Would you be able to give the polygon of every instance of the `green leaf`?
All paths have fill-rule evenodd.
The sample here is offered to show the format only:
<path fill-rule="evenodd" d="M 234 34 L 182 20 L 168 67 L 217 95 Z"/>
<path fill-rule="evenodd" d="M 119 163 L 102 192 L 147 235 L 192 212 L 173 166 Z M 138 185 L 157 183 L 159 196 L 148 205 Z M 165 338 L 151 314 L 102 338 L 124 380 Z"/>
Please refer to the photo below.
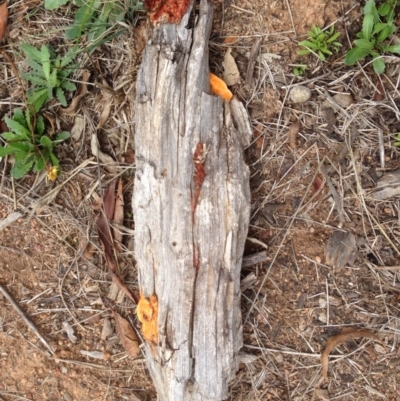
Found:
<path fill-rule="evenodd" d="M 29 154 L 29 152 L 17 151 L 13 156 L 16 162 L 18 161 L 22 161 L 22 160 L 26 159 Z"/>
<path fill-rule="evenodd" d="M 50 78 L 50 54 L 49 50 L 47 46 L 43 45 L 41 48 L 41 61 L 43 68 L 44 75 L 47 80 L 51 79 Z"/>
<path fill-rule="evenodd" d="M 65 95 L 62 88 L 61 87 L 57 87 L 56 90 L 56 94 L 57 98 L 62 106 L 67 107 L 67 102 L 65 96 Z"/>
<path fill-rule="evenodd" d="M 66 4 L 70 1 L 68 0 L 45 0 L 45 4 L 44 5 L 46 10 L 53 10 L 57 9 Z"/>
<path fill-rule="evenodd" d="M 64 141 L 69 138 L 70 138 L 70 133 L 66 131 L 62 131 L 64 132 L 59 133 L 54 141 L 54 143 L 58 143 Z"/>
<path fill-rule="evenodd" d="M 22 109 L 16 108 L 15 110 L 14 108 L 14 113 L 12 119 L 16 121 L 26 128 L 29 129 L 28 125 L 23 113 Z"/>
<path fill-rule="evenodd" d="M 25 120 L 28 130 L 32 133 L 34 130 L 32 126 L 32 122 L 31 111 L 29 107 L 28 107 L 25 112 Z"/>
<path fill-rule="evenodd" d="M 48 85 L 54 88 L 57 86 L 57 69 L 53 69 L 51 72 L 51 73 L 48 80 Z"/>
<path fill-rule="evenodd" d="M 373 31 L 374 22 L 374 18 L 372 14 L 368 14 L 364 16 L 363 25 L 362 32 L 363 30 L 363 38 L 369 41 L 371 37 L 372 29 Z"/>
<path fill-rule="evenodd" d="M 34 145 L 33 145 L 29 142 L 10 142 L 9 145 L 11 148 L 28 153 L 34 150 Z"/>
<path fill-rule="evenodd" d="M 53 165 L 55 166 L 59 166 L 59 161 L 58 159 L 53 152 L 50 152 L 50 158 L 52 162 Z"/>
<path fill-rule="evenodd" d="M 39 136 L 42 136 L 44 132 L 45 128 L 44 120 L 42 116 L 38 116 L 37 118 L 36 125 L 36 131 Z"/>
<path fill-rule="evenodd" d="M 396 31 L 396 27 L 393 25 L 387 25 L 379 34 L 378 38 L 376 39 L 376 43 L 381 43 L 388 38 Z"/>
<path fill-rule="evenodd" d="M 10 154 L 14 154 L 16 151 L 16 149 L 8 147 L 4 147 L 0 146 L 0 157 L 3 157 Z"/>
<path fill-rule="evenodd" d="M 400 55 L 400 45 L 390 45 L 385 48 L 385 51 L 388 52 L 398 54 Z"/>
<path fill-rule="evenodd" d="M 374 46 L 375 45 L 371 42 L 365 39 L 356 39 L 358 40 L 354 40 L 354 44 L 358 47 L 362 48 L 363 49 L 367 49 L 372 50 Z"/>
<path fill-rule="evenodd" d="M 27 57 L 37 62 L 41 62 L 41 55 L 40 51 L 33 46 L 28 44 L 22 44 L 21 48 Z"/>
<path fill-rule="evenodd" d="M 378 33 L 382 31 L 386 26 L 387 28 L 387 23 L 379 23 L 375 24 L 372 32 L 372 36 L 373 36 Z"/>
<path fill-rule="evenodd" d="M 379 75 L 383 73 L 385 70 L 385 63 L 383 58 L 381 57 L 374 59 L 372 65 L 373 63 L 373 68 L 375 72 Z"/>
<path fill-rule="evenodd" d="M 7 125 L 9 129 L 18 134 L 24 136 L 28 139 L 30 138 L 30 131 L 24 126 L 17 121 L 10 119 L 6 117 L 5 119 L 6 125 Z"/>
<path fill-rule="evenodd" d="M 65 31 L 65 35 L 66 39 L 73 40 L 77 38 L 80 34 L 81 30 L 80 26 L 78 24 L 72 23 Z"/>
<path fill-rule="evenodd" d="M 333 42 L 340 36 L 340 32 L 338 32 L 336 33 L 329 38 L 326 42 L 328 43 L 332 43 Z"/>
<path fill-rule="evenodd" d="M 73 47 L 69 49 L 65 55 L 61 60 L 61 62 L 60 67 L 62 68 L 66 66 L 73 61 L 76 56 L 78 53 L 78 47 L 79 46 L 75 45 Z"/>
<path fill-rule="evenodd" d="M 321 61 L 325 61 L 326 59 L 326 58 L 322 52 L 320 51 L 318 51 L 318 55 Z"/>
<path fill-rule="evenodd" d="M 11 170 L 11 174 L 14 179 L 19 179 L 23 177 L 32 168 L 34 161 L 33 159 L 26 161 L 26 159 L 22 160 L 16 161 L 14 165 Z"/>
<path fill-rule="evenodd" d="M 300 50 L 296 53 L 299 55 L 308 55 L 312 52 L 310 50 L 306 49 L 302 50 Z"/>
<path fill-rule="evenodd" d="M 365 57 L 369 55 L 369 50 L 358 47 L 355 47 L 348 51 L 348 52 L 345 57 L 344 61 L 346 65 L 350 66 L 354 65 L 357 61 L 364 59 Z"/>
<path fill-rule="evenodd" d="M 34 84 L 35 85 L 42 87 L 47 85 L 47 82 L 43 76 L 43 78 L 38 76 L 31 73 L 21 73 L 20 76 L 24 79 Z"/>
<path fill-rule="evenodd" d="M 74 23 L 67 28 L 65 32 L 66 39 L 76 39 L 81 35 L 82 31 L 87 24 L 90 23 L 93 16 L 95 10 L 93 6 L 93 0 L 90 4 L 81 6 L 76 13 Z"/>
<path fill-rule="evenodd" d="M 44 78 L 43 70 L 41 64 L 38 62 L 28 57 L 27 57 L 25 61 L 27 65 L 33 69 L 34 70 L 33 73 L 39 77 Z"/>
<path fill-rule="evenodd" d="M 45 135 L 40 138 L 40 144 L 47 148 L 51 150 L 53 147 L 53 143 L 51 139 L 47 136 L 46 137 Z"/>
<path fill-rule="evenodd" d="M 49 84 L 47 87 L 47 97 L 48 99 L 52 99 L 53 97 L 53 89 Z"/>
<path fill-rule="evenodd" d="M 387 3 L 383 3 L 378 9 L 378 12 L 380 16 L 387 16 L 391 10 L 391 5 Z"/>
<path fill-rule="evenodd" d="M 375 22 L 378 22 L 379 20 L 379 15 L 377 9 L 376 10 L 376 5 L 374 0 L 368 0 L 364 8 L 364 15 L 371 14 L 373 17 Z"/>
<path fill-rule="evenodd" d="M 72 82 L 68 80 L 65 80 L 61 82 L 61 88 L 66 89 L 64 90 L 72 91 L 76 90 L 76 86 Z"/>
<path fill-rule="evenodd" d="M 315 43 L 312 42 L 307 40 L 303 40 L 305 41 L 299 42 L 300 47 L 301 46 L 307 47 L 313 50 L 317 47 L 316 46 Z"/>
<path fill-rule="evenodd" d="M 89 53 L 93 52 L 94 50 L 95 49 L 100 46 L 107 42 L 111 41 L 113 38 L 117 37 L 127 30 L 124 27 L 116 32 L 102 39 L 97 41 L 94 43 L 90 45 L 86 48 Z"/>
<path fill-rule="evenodd" d="M 47 89 L 42 89 L 38 91 L 33 93 L 32 95 L 28 97 L 27 102 L 29 104 L 33 105 L 34 108 L 37 113 L 48 99 Z"/>
<path fill-rule="evenodd" d="M 45 167 L 46 164 L 44 159 L 41 155 L 37 155 L 36 157 L 34 169 L 36 170 L 34 171 L 42 171 Z"/>
<path fill-rule="evenodd" d="M 12 132 L 5 132 L 1 134 L 0 135 L 0 136 L 8 142 L 11 141 L 18 141 L 25 140 L 28 138 L 24 135 L 22 135 L 16 134 Z"/>

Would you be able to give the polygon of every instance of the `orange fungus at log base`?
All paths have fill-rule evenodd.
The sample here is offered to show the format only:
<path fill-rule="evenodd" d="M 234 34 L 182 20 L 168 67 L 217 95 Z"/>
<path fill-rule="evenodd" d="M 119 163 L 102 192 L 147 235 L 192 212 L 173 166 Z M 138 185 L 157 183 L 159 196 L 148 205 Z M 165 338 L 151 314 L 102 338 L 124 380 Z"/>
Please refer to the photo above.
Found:
<path fill-rule="evenodd" d="M 190 4 L 190 0 L 144 0 L 145 7 L 149 12 L 149 18 L 152 22 L 157 23 L 173 23 L 178 24 L 186 12 Z"/>

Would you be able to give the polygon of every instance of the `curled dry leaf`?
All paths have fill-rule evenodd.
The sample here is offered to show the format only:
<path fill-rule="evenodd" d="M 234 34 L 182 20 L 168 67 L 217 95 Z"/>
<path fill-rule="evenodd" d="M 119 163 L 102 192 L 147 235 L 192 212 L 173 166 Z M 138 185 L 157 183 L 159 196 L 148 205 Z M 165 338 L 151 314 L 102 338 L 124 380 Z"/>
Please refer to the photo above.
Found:
<path fill-rule="evenodd" d="M 334 350 L 336 346 L 347 341 L 363 337 L 370 338 L 374 340 L 379 342 L 380 344 L 385 345 L 374 333 L 369 330 L 365 329 L 360 330 L 355 328 L 351 327 L 344 329 L 338 334 L 329 338 L 328 339 L 324 350 L 321 355 L 322 375 L 326 381 L 328 377 L 328 370 L 329 354 Z"/>
<path fill-rule="evenodd" d="M 300 127 L 300 122 L 301 121 L 297 120 L 291 124 L 288 131 L 289 145 L 292 149 L 296 149 L 297 148 L 297 144 L 296 142 Z"/>
<path fill-rule="evenodd" d="M 102 85 L 103 89 L 102 90 L 102 101 L 103 109 L 100 116 L 99 121 L 97 128 L 97 129 L 101 129 L 109 118 L 111 112 L 111 108 L 113 101 L 113 90 L 103 78 Z"/>
<path fill-rule="evenodd" d="M 263 137 L 263 125 L 260 123 L 259 122 L 255 128 L 254 127 L 253 135 L 256 141 L 255 142 L 257 149 L 262 149 L 264 140 Z"/>
<path fill-rule="evenodd" d="M 122 179 L 119 179 L 118 184 L 116 200 L 115 204 L 114 219 L 113 219 L 115 226 L 113 229 L 114 239 L 114 246 L 118 252 L 122 252 L 121 246 L 123 235 L 119 227 L 123 226 L 124 218 L 124 207 L 123 190 Z"/>
<path fill-rule="evenodd" d="M 91 151 L 93 155 L 99 159 L 101 163 L 104 163 L 105 167 L 112 173 L 116 173 L 116 164 L 113 158 L 107 154 L 101 151 L 100 148 L 97 136 L 96 134 L 92 134 L 91 141 Z"/>
<path fill-rule="evenodd" d="M 73 127 L 71 129 L 71 137 L 74 141 L 76 144 L 81 139 L 85 126 L 85 120 L 83 116 L 79 115 L 78 114 L 75 118 Z"/>
<path fill-rule="evenodd" d="M 122 345 L 128 354 L 134 358 L 135 358 L 140 354 L 139 341 L 136 333 L 128 321 L 116 312 L 114 310 L 113 313 L 115 319 L 117 332 L 121 341 Z"/>
<path fill-rule="evenodd" d="M 228 49 L 225 54 L 224 59 L 222 63 L 224 69 L 223 78 L 225 82 L 228 86 L 232 86 L 237 84 L 238 83 L 240 78 L 240 74 L 235 60 L 231 53 L 233 49 L 229 48 Z"/>
<path fill-rule="evenodd" d="M 4 2 L 4 3 L 0 5 L 0 42 L 2 41 L 5 35 L 7 27 L 8 13 L 7 2 Z"/>
<path fill-rule="evenodd" d="M 222 43 L 225 44 L 230 44 L 235 43 L 238 39 L 238 37 L 236 36 L 229 36 L 225 38 Z"/>
<path fill-rule="evenodd" d="M 79 84 L 77 92 L 70 105 L 66 108 L 61 108 L 60 110 L 61 114 L 72 115 L 76 114 L 76 110 L 77 110 L 81 100 L 87 93 L 88 92 L 87 87 L 87 83 L 89 79 L 91 74 L 88 70 L 84 70 L 82 74 L 81 82 Z"/>

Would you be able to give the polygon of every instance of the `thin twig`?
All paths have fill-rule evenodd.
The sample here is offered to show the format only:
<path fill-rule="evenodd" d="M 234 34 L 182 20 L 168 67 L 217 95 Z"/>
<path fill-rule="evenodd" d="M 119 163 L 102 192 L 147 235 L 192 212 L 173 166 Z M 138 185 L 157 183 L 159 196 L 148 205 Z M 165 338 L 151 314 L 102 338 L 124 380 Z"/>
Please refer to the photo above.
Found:
<path fill-rule="evenodd" d="M 54 351 L 52 347 L 47 341 L 40 333 L 31 320 L 29 320 L 25 314 L 19 306 L 13 299 L 4 286 L 0 284 L 0 290 L 5 297 L 15 309 L 29 327 L 36 335 L 42 342 L 51 353 L 53 356 L 54 352 Z"/>

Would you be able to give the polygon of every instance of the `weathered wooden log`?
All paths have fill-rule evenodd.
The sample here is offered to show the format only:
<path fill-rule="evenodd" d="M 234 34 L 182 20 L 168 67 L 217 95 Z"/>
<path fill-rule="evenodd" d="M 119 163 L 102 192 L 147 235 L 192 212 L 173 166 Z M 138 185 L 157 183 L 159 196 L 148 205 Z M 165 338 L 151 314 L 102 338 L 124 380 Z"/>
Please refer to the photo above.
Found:
<path fill-rule="evenodd" d="M 135 251 L 142 297 L 158 296 L 158 336 L 145 346 L 148 367 L 158 393 L 159 401 L 219 401 L 226 398 L 228 383 L 235 375 L 238 363 L 238 354 L 242 344 L 242 325 L 240 305 L 240 272 L 245 239 L 248 231 L 250 203 L 249 172 L 243 158 L 243 145 L 248 144 L 249 123 L 243 107 L 236 99 L 224 103 L 222 99 L 211 94 L 209 85 L 208 42 L 212 20 L 212 5 L 203 0 L 196 16 L 191 6 L 179 24 L 164 24 L 154 28 L 153 36 L 146 46 L 137 79 L 135 148 L 136 166 L 133 201 L 135 228 Z"/>

